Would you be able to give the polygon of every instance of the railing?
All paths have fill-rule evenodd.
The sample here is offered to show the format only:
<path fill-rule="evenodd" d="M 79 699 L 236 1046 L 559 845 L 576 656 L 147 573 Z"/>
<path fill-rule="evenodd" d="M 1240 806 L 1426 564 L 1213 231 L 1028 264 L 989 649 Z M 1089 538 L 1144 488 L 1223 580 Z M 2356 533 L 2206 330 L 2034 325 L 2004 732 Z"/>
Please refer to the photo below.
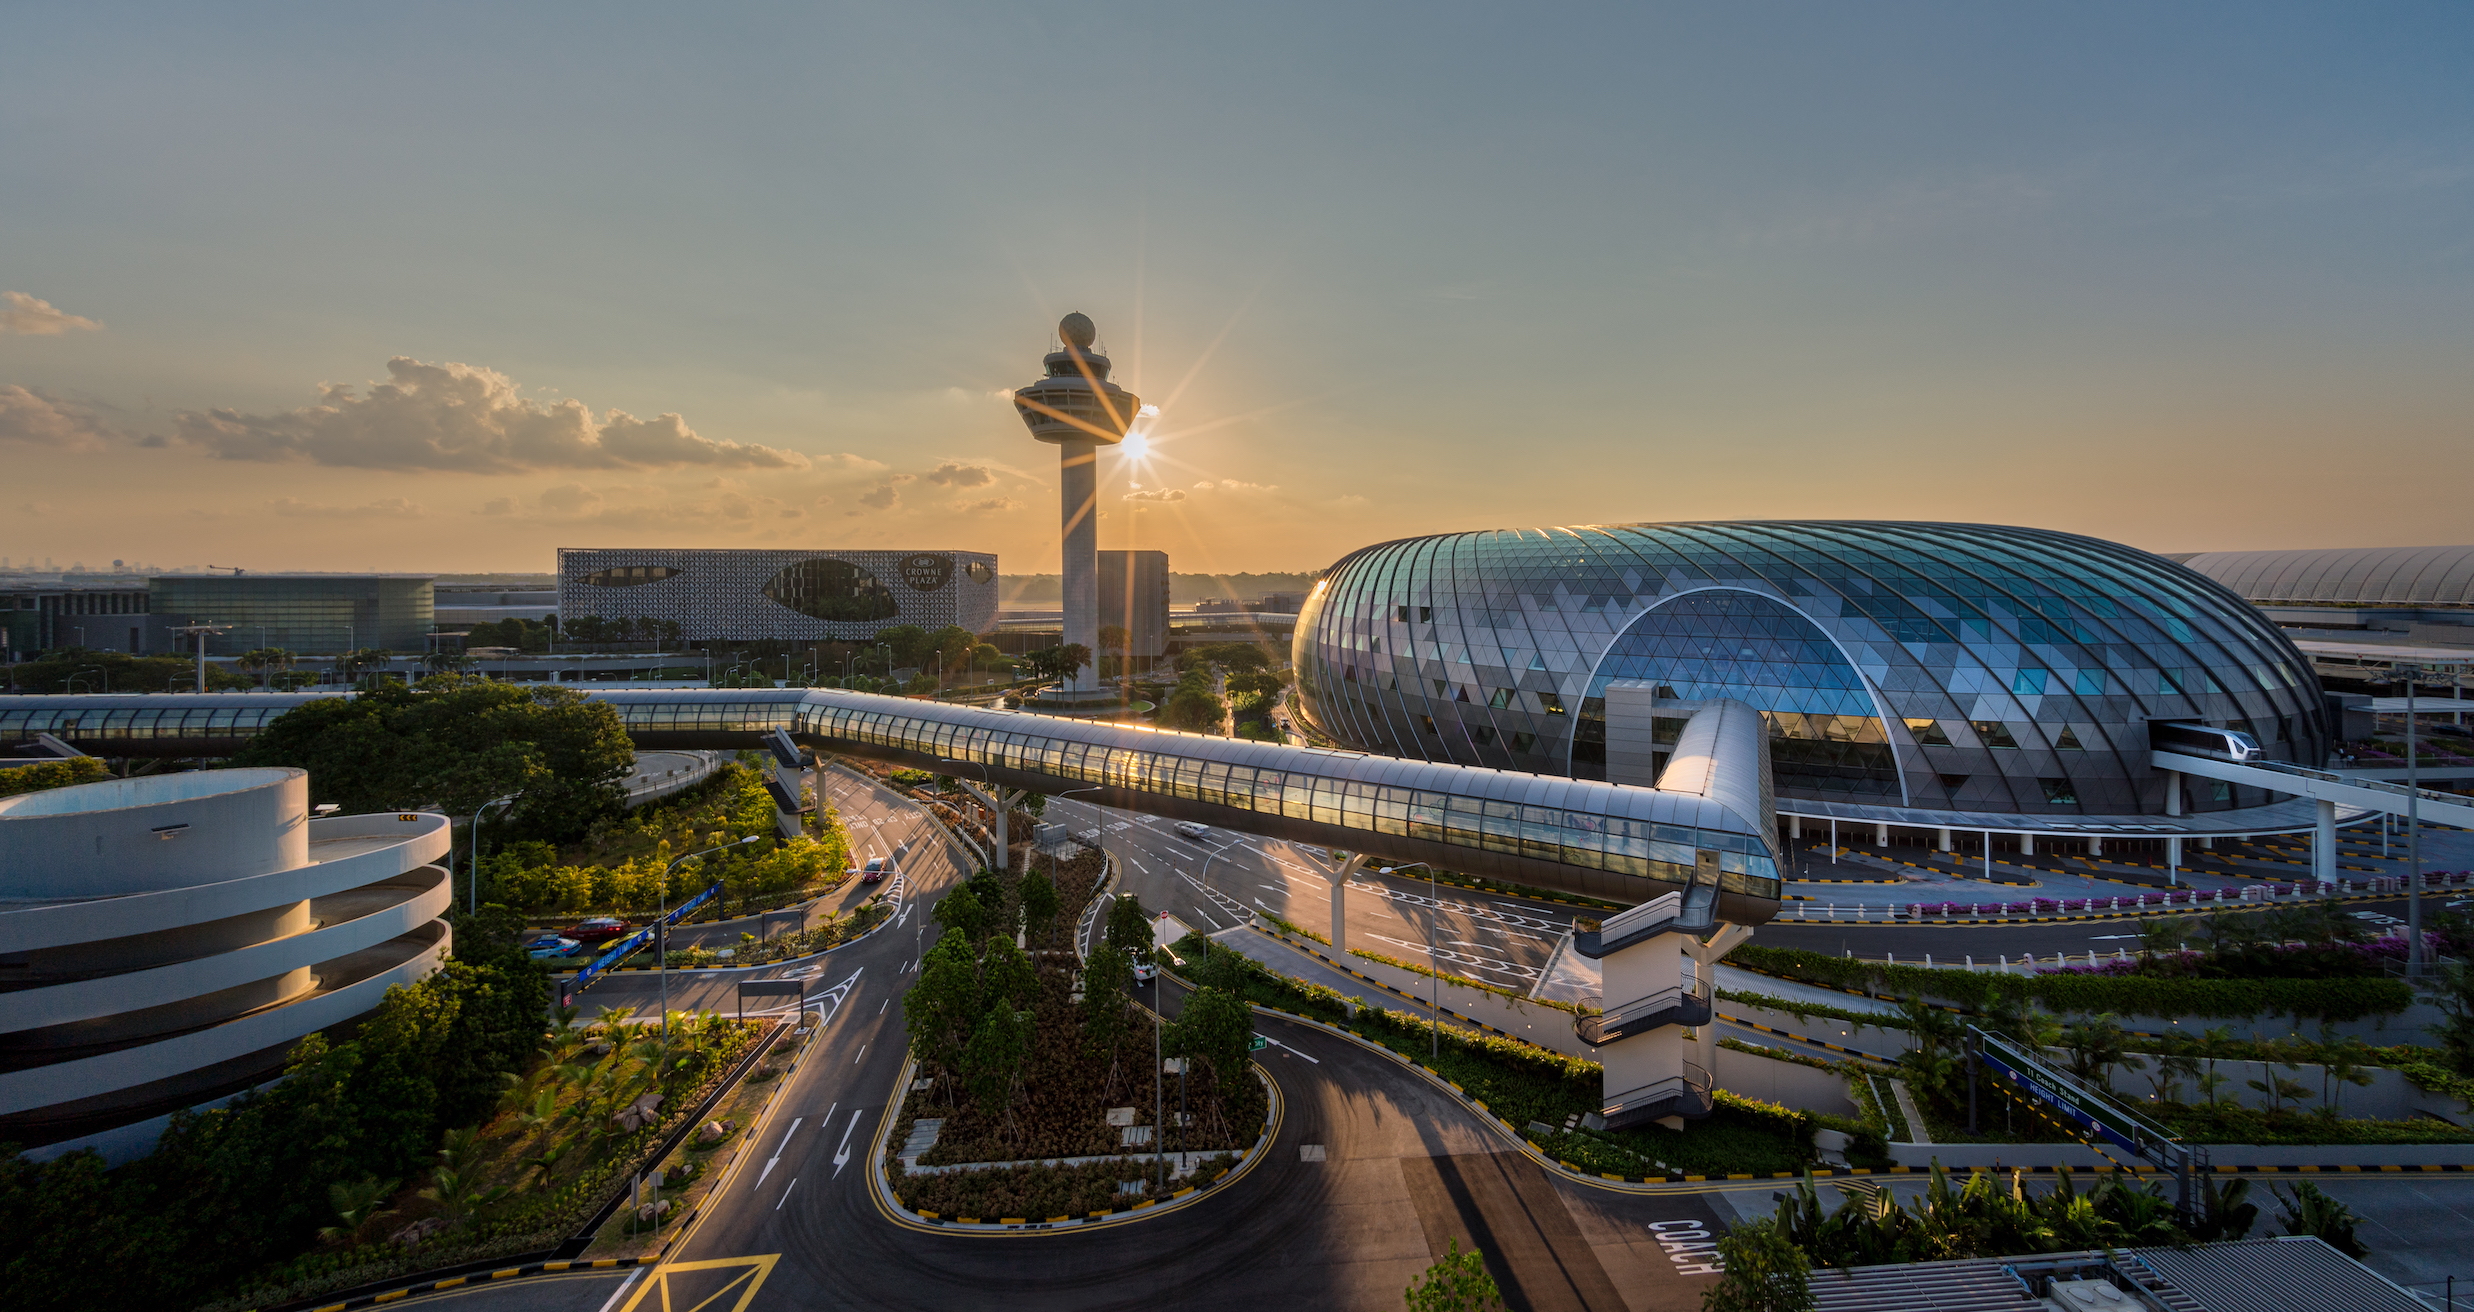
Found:
<path fill-rule="evenodd" d="M 1672 987 L 1596 1016 L 1575 1016 L 1574 1031 L 1583 1041 L 1595 1046 L 1671 1024 L 1696 1025 L 1708 1023 L 1714 1011 L 1706 984 Z"/>
<path fill-rule="evenodd" d="M 1668 1103 L 1677 1104 L 1676 1110 L 1664 1114 L 1705 1115 L 1712 1105 L 1713 1079 L 1708 1071 L 1687 1060 L 1680 1075 L 1668 1077 L 1604 1099 L 1600 1110 L 1611 1126 L 1621 1117 L 1652 1110 Z"/>
<path fill-rule="evenodd" d="M 2412 788 L 2392 782 L 2359 778 L 2353 775 L 2270 760 L 2258 760 L 2241 763 L 2242 768 L 2255 769 L 2333 784 L 2386 793 L 2401 797 L 2409 796 L 2450 805 L 2466 805 L 2469 800 L 2466 795 L 2427 789 Z M 2202 756 L 2195 759 L 2213 761 L 2217 758 Z M 2169 755 L 2174 753 L 2161 749 L 2156 754 Z"/>

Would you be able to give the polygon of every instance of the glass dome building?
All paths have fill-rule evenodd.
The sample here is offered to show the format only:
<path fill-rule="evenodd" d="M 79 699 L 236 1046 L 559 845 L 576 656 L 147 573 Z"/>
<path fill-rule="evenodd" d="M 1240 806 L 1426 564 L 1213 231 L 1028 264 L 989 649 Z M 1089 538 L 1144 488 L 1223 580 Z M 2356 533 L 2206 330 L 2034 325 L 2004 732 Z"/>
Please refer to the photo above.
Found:
<path fill-rule="evenodd" d="M 1306 603 L 1293 640 L 1300 714 L 1328 740 L 1358 750 L 1579 778 L 1606 778 L 1608 684 L 1647 689 L 1659 705 L 1728 696 L 1749 703 L 1767 719 L 1780 809 L 1800 800 L 1911 823 L 1919 812 L 2038 817 L 2154 815 L 2167 811 L 2166 774 L 2149 768 L 2149 722 L 2179 719 L 2250 732 L 2274 759 L 2318 765 L 2330 742 L 2329 710 L 2307 660 L 2253 607 L 2213 580 L 2159 556 L 2087 537 L 2016 527 L 1932 523 L 1774 521 L 1600 526 L 1457 533 L 1371 545 L 1338 561 Z M 2182 814 L 2268 804 L 2269 796 L 2196 777 L 2185 781 Z M 1679 728 L 1679 718 L 1652 720 L 1654 738 Z"/>

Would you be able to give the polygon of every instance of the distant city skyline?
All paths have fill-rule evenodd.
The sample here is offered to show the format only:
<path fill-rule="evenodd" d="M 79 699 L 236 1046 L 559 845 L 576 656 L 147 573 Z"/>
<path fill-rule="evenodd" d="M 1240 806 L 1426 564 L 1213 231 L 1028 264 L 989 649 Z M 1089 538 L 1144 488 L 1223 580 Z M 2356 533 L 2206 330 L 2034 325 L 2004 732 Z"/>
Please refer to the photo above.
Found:
<path fill-rule="evenodd" d="M 1034 376 L 1062 312 L 1089 313 L 1127 386 L 1159 405 L 1146 458 L 1103 457 L 1101 547 L 1164 549 L 1178 572 L 1312 571 L 1367 543 L 1460 529 L 1739 518 L 1887 518 L 2019 524 L 2085 533 L 2156 551 L 2474 542 L 2474 86 L 2474 17 L 2458 6 L 2092 6 L 2036 11 L 1888 4 L 1580 12 L 1548 24 L 1502 9 L 879 8 L 796 14 L 430 7 L 417 11 L 39 9 L 15 14 L 0 60 L 0 461 L 0 555 L 331 570 L 547 573 L 559 546 L 944 548 L 996 552 L 1008 574 L 1056 568 L 1055 476 L 1004 398 Z"/>

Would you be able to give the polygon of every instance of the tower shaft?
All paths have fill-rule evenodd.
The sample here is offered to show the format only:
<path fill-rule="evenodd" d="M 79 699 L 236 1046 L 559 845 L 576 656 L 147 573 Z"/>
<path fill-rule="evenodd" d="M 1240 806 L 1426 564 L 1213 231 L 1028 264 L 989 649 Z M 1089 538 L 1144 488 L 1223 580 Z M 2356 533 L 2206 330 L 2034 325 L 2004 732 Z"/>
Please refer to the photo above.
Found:
<path fill-rule="evenodd" d="M 1080 644 L 1095 660 L 1099 649 L 1097 578 L 1097 445 L 1088 440 L 1058 442 L 1060 459 L 1063 618 L 1062 641 L 1069 645 Z M 1096 692 L 1098 685 L 1095 665 L 1087 662 L 1078 667 L 1067 686 L 1069 692 Z"/>

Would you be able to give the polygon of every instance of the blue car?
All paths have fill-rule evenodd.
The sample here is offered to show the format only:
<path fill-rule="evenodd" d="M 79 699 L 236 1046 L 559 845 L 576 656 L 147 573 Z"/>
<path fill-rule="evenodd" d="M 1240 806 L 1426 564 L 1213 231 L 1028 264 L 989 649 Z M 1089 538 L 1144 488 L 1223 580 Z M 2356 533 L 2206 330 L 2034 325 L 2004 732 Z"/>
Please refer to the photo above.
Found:
<path fill-rule="evenodd" d="M 554 934 L 540 936 L 526 945 L 530 957 L 537 960 L 570 956 L 580 951 L 583 945 L 579 941 Z"/>

